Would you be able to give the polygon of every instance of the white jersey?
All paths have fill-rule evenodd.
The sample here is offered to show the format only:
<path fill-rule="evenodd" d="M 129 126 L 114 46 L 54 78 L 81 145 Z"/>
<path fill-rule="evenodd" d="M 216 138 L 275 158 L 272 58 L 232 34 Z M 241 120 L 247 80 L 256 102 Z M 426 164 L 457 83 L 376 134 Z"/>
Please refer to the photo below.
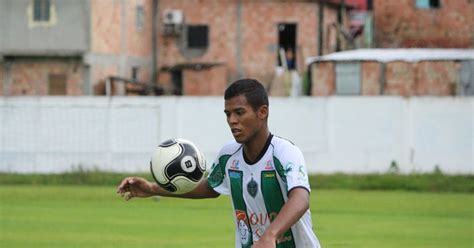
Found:
<path fill-rule="evenodd" d="M 234 212 L 234 219 L 236 227 L 236 248 L 248 248 L 261 237 L 270 224 L 276 217 L 283 205 L 288 199 L 288 192 L 294 188 L 301 187 L 310 191 L 306 167 L 302 153 L 298 148 L 288 141 L 271 134 L 264 149 L 255 163 L 251 164 L 244 157 L 242 145 L 235 142 L 229 143 L 223 147 L 213 165 L 208 178 L 209 186 L 220 194 L 231 195 Z M 309 248 L 320 247 L 319 242 L 312 229 L 311 213 L 308 209 L 303 216 L 286 232 L 277 240 L 277 248 L 288 248 L 292 247 L 303 248 Z"/>

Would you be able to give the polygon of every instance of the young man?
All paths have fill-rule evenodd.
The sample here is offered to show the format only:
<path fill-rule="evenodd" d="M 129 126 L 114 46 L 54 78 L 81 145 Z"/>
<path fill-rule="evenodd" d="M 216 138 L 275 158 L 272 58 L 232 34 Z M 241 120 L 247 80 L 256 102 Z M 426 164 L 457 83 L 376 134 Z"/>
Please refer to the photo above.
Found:
<path fill-rule="evenodd" d="M 216 197 L 222 194 L 230 195 L 233 203 L 235 226 L 236 247 L 243 248 L 279 247 L 284 248 L 289 247 L 308 248 L 321 247 L 312 229 L 311 215 L 309 209 L 309 194 L 310 190 L 304 158 L 300 150 L 291 143 L 270 133 L 267 124 L 269 112 L 269 106 L 268 97 L 263 86 L 257 81 L 252 79 L 243 79 L 235 82 L 228 87 L 225 92 L 225 113 L 227 117 L 227 122 L 234 137 L 235 141 L 227 144 L 221 149 L 208 177 L 194 191 L 180 195 L 173 195 L 159 187 L 156 183 L 149 182 L 142 178 L 130 177 L 124 179 L 118 187 L 118 192 L 128 200 L 134 197 L 146 197 L 154 195 L 169 196 L 185 198 L 207 198 Z"/>

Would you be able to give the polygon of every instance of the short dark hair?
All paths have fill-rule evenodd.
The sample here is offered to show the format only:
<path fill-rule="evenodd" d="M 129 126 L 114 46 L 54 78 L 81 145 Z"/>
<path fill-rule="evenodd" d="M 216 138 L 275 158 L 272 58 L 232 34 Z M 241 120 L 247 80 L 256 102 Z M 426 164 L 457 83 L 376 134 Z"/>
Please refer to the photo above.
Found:
<path fill-rule="evenodd" d="M 254 79 L 250 79 L 241 79 L 236 81 L 229 86 L 225 91 L 224 99 L 227 100 L 236 96 L 243 95 L 246 97 L 248 103 L 250 104 L 254 111 L 257 111 L 261 106 L 265 105 L 269 106 L 269 102 L 267 93 L 265 89 L 262 84 L 258 81 Z"/>

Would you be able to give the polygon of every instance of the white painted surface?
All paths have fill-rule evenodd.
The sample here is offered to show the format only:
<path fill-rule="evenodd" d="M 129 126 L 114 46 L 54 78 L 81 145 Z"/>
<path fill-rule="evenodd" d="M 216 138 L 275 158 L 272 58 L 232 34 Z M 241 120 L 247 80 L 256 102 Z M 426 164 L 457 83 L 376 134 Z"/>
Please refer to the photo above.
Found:
<path fill-rule="evenodd" d="M 305 60 L 307 64 L 318 61 L 377 61 L 382 62 L 401 61 L 414 62 L 426 60 L 474 60 L 474 49 L 453 49 L 431 48 L 398 48 L 394 49 L 387 48 L 383 49 L 360 49 L 350 50 L 328 54 L 322 56 L 310 57 Z"/>
<path fill-rule="evenodd" d="M 21 97 L 0 98 L 0 172 L 39 172 L 43 173 L 67 171 L 79 166 L 89 169 L 95 168 L 103 170 L 132 172 L 147 171 L 153 148 L 166 139 L 180 137 L 193 141 L 204 152 L 209 166 L 221 146 L 232 138 L 225 120 L 222 97 L 157 97 L 153 98 L 127 97 L 104 98 L 100 97 L 43 97 L 39 98 Z M 474 98 L 457 98 L 345 97 L 307 98 L 283 98 L 275 97 L 270 99 L 270 111 L 269 126 L 273 133 L 293 141 L 303 152 L 310 172 L 329 173 L 338 172 L 355 173 L 386 172 L 392 161 L 396 161 L 402 172 L 431 172 L 437 164 L 443 172 L 455 174 L 472 174 L 474 165 L 474 122 Z"/>

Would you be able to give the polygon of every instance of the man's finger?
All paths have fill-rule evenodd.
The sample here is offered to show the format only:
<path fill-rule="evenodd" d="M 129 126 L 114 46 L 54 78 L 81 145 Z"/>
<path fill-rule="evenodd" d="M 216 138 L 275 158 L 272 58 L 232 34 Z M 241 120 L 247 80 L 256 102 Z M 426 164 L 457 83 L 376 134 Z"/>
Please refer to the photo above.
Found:
<path fill-rule="evenodd" d="M 129 179 L 128 178 L 123 180 L 122 181 L 118 187 L 117 188 L 117 193 L 121 192 L 121 190 L 122 192 L 126 184 L 128 184 Z"/>
<path fill-rule="evenodd" d="M 117 188 L 117 193 L 125 192 L 129 190 L 129 185 L 135 183 L 135 182 L 134 178 L 130 177 L 123 179 L 122 181 L 118 187 Z"/>
<path fill-rule="evenodd" d="M 125 196 L 125 200 L 128 201 L 134 197 L 132 193 L 131 192 Z"/>

